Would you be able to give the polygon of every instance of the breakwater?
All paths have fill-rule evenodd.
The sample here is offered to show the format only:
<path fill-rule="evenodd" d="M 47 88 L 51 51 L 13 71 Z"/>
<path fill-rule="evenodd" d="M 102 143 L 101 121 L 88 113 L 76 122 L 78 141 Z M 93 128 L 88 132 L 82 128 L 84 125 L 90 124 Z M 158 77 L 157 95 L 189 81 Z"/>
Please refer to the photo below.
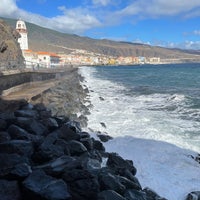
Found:
<path fill-rule="evenodd" d="M 84 200 L 89 199 L 106 200 L 110 199 L 133 200 L 137 199 L 152 200 L 165 200 L 149 188 L 142 188 L 139 182 L 135 176 L 137 171 L 133 161 L 124 159 L 115 153 L 110 153 L 106 152 L 102 141 L 106 142 L 110 138 L 106 135 L 100 135 L 101 140 L 93 138 L 87 133 L 82 131 L 79 123 L 71 119 L 71 115 L 66 116 L 66 112 L 61 114 L 62 106 L 71 107 L 70 110 L 86 110 L 82 107 L 84 95 L 87 95 L 87 91 L 81 87 L 79 82 L 81 78 L 75 69 L 73 73 L 69 74 L 58 84 L 51 88 L 32 100 L 32 104 L 25 102 L 21 102 L 19 108 L 11 112 L 4 112 L 0 114 L 1 131 L 0 138 L 0 155 L 1 159 L 0 168 L 0 185 L 0 199 L 24 200 L 27 199 L 67 199 Z M 65 103 L 59 103 L 56 111 L 52 109 L 53 115 L 50 108 L 56 107 L 56 101 L 61 97 L 69 97 L 66 95 L 74 96 L 74 98 L 62 100 Z M 40 102 L 47 103 L 45 105 Z"/>

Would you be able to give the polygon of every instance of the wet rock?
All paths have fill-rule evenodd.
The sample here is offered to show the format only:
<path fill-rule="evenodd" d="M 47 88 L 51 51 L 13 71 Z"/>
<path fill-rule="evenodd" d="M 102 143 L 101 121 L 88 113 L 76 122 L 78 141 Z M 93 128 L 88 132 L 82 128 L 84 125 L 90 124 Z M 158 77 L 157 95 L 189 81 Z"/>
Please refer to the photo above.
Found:
<path fill-rule="evenodd" d="M 16 165 L 15 166 L 14 168 L 11 172 L 11 173 L 14 177 L 15 175 L 17 179 L 24 178 L 28 176 L 28 175 L 32 173 L 32 169 L 31 169 L 30 165 L 29 165 L 26 163 L 20 163 Z"/>
<path fill-rule="evenodd" d="M 89 151 L 93 149 L 93 140 L 90 138 L 81 138 L 80 141 L 87 149 Z"/>
<path fill-rule="evenodd" d="M 10 140 L 11 138 L 9 134 L 5 131 L 1 131 L 0 134 L 0 143 L 6 142 Z"/>
<path fill-rule="evenodd" d="M 102 168 L 101 167 L 101 163 L 98 159 L 94 159 L 86 157 L 82 162 L 82 164 L 83 168 L 89 170 L 90 171 L 94 170 Z"/>
<path fill-rule="evenodd" d="M 116 192 L 112 190 L 105 190 L 101 192 L 98 194 L 98 200 L 127 200 L 125 198 Z"/>
<path fill-rule="evenodd" d="M 60 126 L 58 125 L 57 121 L 53 118 L 48 118 L 43 120 L 43 124 L 47 127 L 49 131 L 53 131 Z"/>
<path fill-rule="evenodd" d="M 146 200 L 147 199 L 146 194 L 145 192 L 132 189 L 129 189 L 128 191 L 127 189 L 124 195 L 124 197 L 128 200 Z"/>
<path fill-rule="evenodd" d="M 15 170 L 17 165 L 21 164 L 22 163 L 27 163 L 28 165 L 28 159 L 17 154 L 0 153 L 0 177 L 7 177 L 14 178 L 12 174 L 13 170 Z"/>
<path fill-rule="evenodd" d="M 34 135 L 29 133 L 24 129 L 20 128 L 20 127 L 15 125 L 11 125 L 8 129 L 9 130 L 7 130 L 9 134 L 13 140 L 26 140 L 31 141 L 33 142 L 35 146 L 37 146 L 41 143 L 42 143 L 44 137 L 39 135 Z"/>
<path fill-rule="evenodd" d="M 93 145 L 95 150 L 96 148 L 96 150 L 104 152 L 105 150 L 105 148 L 101 142 L 97 140 L 93 140 Z"/>
<path fill-rule="evenodd" d="M 17 117 L 34 118 L 37 119 L 39 116 L 37 111 L 33 110 L 18 110 L 14 112 L 14 115 Z"/>
<path fill-rule="evenodd" d="M 9 133 L 12 139 L 30 140 L 30 135 L 27 131 L 23 129 L 18 126 L 14 125 L 11 125 L 8 129 L 8 133 Z"/>
<path fill-rule="evenodd" d="M 69 150 L 71 155 L 74 156 L 79 156 L 84 153 L 87 152 L 87 148 L 81 143 L 77 141 L 73 140 L 72 140 L 68 142 Z"/>
<path fill-rule="evenodd" d="M 56 179 L 52 177 L 47 175 L 41 170 L 36 170 L 31 174 L 23 181 L 24 193 L 24 197 L 31 200 L 40 199 L 42 198 L 50 200 L 64 200 L 71 199 L 71 196 L 68 190 L 68 186 L 67 185 L 64 181 L 60 179 Z"/>
<path fill-rule="evenodd" d="M 0 131 L 5 131 L 7 127 L 7 123 L 4 119 L 0 119 Z"/>
<path fill-rule="evenodd" d="M 103 128 L 106 128 L 106 124 L 104 122 L 100 122 L 100 123 Z"/>
<path fill-rule="evenodd" d="M 72 130 L 77 133 L 80 133 L 81 131 L 81 127 L 79 122 L 75 121 L 70 121 L 66 123 L 65 122 L 65 126 L 66 126 Z"/>
<path fill-rule="evenodd" d="M 106 142 L 110 140 L 110 139 L 114 139 L 112 137 L 106 134 L 99 133 L 101 134 L 97 134 L 97 135 L 102 142 Z"/>
<path fill-rule="evenodd" d="M 142 190 L 142 188 L 140 184 L 138 183 L 140 182 L 135 181 L 137 182 L 134 182 L 122 176 L 118 176 L 118 179 L 120 183 L 126 187 L 126 189 L 131 189 Z"/>
<path fill-rule="evenodd" d="M 17 117 L 16 124 L 17 125 L 22 128 L 26 129 L 29 132 L 36 135 L 45 135 L 48 131 L 46 127 L 41 123 L 38 121 L 34 119 L 22 117 Z"/>
<path fill-rule="evenodd" d="M 35 167 L 35 169 L 43 169 L 47 174 L 54 175 L 52 176 L 58 175 L 62 173 L 67 169 L 71 169 L 77 166 L 77 160 L 74 158 L 69 156 L 63 155 L 65 156 L 62 156 L 46 164 L 39 166 Z"/>
<path fill-rule="evenodd" d="M 73 199 L 79 200 L 84 199 L 84 200 L 91 199 L 96 199 L 97 194 L 99 191 L 99 185 L 98 181 L 95 177 L 95 176 L 91 174 L 88 170 L 82 169 L 73 169 L 70 171 L 66 170 L 65 174 L 64 172 L 63 178 L 67 183 L 70 187 L 71 192 L 72 190 L 72 195 Z"/>
<path fill-rule="evenodd" d="M 21 195 L 19 186 L 17 181 L 0 180 L 0 199 L 3 200 L 21 200 Z"/>
<path fill-rule="evenodd" d="M 7 125 L 13 124 L 15 122 L 16 118 L 13 112 L 3 112 L 5 113 L 0 113 L 0 119 L 4 120 L 5 122 L 6 120 Z"/>
<path fill-rule="evenodd" d="M 17 140 L 11 140 L 6 142 L 0 143 L 0 153 L 11 153 L 9 154 L 17 153 L 17 154 L 29 157 L 33 154 L 34 148 L 33 150 L 33 145 L 31 141 Z"/>
<path fill-rule="evenodd" d="M 194 191 L 190 193 L 189 193 L 186 198 L 186 200 L 200 200 L 200 191 Z"/>
<path fill-rule="evenodd" d="M 61 128 L 59 133 L 59 137 L 67 141 L 74 140 L 80 140 L 81 136 L 80 136 L 79 132 L 75 131 L 77 130 L 69 127 L 72 127 L 67 124 L 69 123 L 65 123 Z"/>
<path fill-rule="evenodd" d="M 146 193 L 147 199 L 148 200 L 167 200 L 167 199 L 160 197 L 156 192 L 149 188 L 144 188 L 143 191 L 144 192 Z"/>
<path fill-rule="evenodd" d="M 108 157 L 107 164 L 108 167 L 112 168 L 115 172 L 120 174 L 121 170 L 123 173 L 124 169 L 128 169 L 134 176 L 136 173 L 136 169 L 133 165 L 133 162 L 129 160 L 125 160 L 120 156 L 115 153 L 110 153 Z"/>
<path fill-rule="evenodd" d="M 125 190 L 126 189 L 124 185 L 122 185 L 115 175 L 114 175 L 110 173 L 104 173 L 106 172 L 99 174 L 99 181 L 102 192 L 104 190 L 113 190 L 120 194 L 123 194 Z"/>

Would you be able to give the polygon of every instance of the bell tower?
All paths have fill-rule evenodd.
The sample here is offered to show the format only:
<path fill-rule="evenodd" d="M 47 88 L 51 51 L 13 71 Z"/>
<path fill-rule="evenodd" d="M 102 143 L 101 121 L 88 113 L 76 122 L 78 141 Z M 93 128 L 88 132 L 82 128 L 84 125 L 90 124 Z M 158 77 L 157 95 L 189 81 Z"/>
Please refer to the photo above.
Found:
<path fill-rule="evenodd" d="M 22 50 L 28 50 L 28 38 L 27 33 L 28 35 L 26 27 L 25 22 L 20 19 L 19 19 L 16 24 L 16 29 L 21 36 L 18 40 L 19 43 Z"/>

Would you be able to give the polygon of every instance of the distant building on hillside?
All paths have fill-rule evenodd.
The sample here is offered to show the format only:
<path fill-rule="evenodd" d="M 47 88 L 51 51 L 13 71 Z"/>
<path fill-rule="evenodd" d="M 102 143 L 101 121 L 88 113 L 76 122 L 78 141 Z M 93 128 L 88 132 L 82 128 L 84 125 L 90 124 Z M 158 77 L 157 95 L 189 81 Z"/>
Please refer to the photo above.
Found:
<path fill-rule="evenodd" d="M 19 43 L 22 50 L 28 50 L 28 34 L 27 29 L 25 23 L 25 22 L 20 19 L 19 19 L 16 24 L 16 29 L 21 36 L 18 40 Z"/>
<path fill-rule="evenodd" d="M 60 65 L 60 56 L 56 55 L 58 54 L 47 52 L 37 52 L 38 56 L 38 61 L 41 66 L 49 68 L 55 67 Z"/>

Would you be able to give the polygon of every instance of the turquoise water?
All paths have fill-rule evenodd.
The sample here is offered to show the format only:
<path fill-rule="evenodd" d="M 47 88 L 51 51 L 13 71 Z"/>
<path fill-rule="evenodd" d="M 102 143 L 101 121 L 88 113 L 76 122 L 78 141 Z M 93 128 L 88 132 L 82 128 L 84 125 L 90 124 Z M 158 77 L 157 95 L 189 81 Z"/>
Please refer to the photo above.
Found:
<path fill-rule="evenodd" d="M 172 64 L 168 65 L 152 65 L 130 66 L 114 66 L 88 67 L 81 70 L 87 81 L 87 85 L 91 91 L 91 99 L 93 106 L 89 120 L 89 125 L 94 129 L 105 131 L 114 136 L 118 136 L 123 134 L 141 138 L 145 138 L 165 141 L 173 143 L 179 146 L 197 151 L 200 151 L 200 68 L 200 64 Z M 108 124 L 105 130 L 99 125 L 102 121 Z M 104 101 L 99 100 L 99 97 L 103 97 Z"/>

